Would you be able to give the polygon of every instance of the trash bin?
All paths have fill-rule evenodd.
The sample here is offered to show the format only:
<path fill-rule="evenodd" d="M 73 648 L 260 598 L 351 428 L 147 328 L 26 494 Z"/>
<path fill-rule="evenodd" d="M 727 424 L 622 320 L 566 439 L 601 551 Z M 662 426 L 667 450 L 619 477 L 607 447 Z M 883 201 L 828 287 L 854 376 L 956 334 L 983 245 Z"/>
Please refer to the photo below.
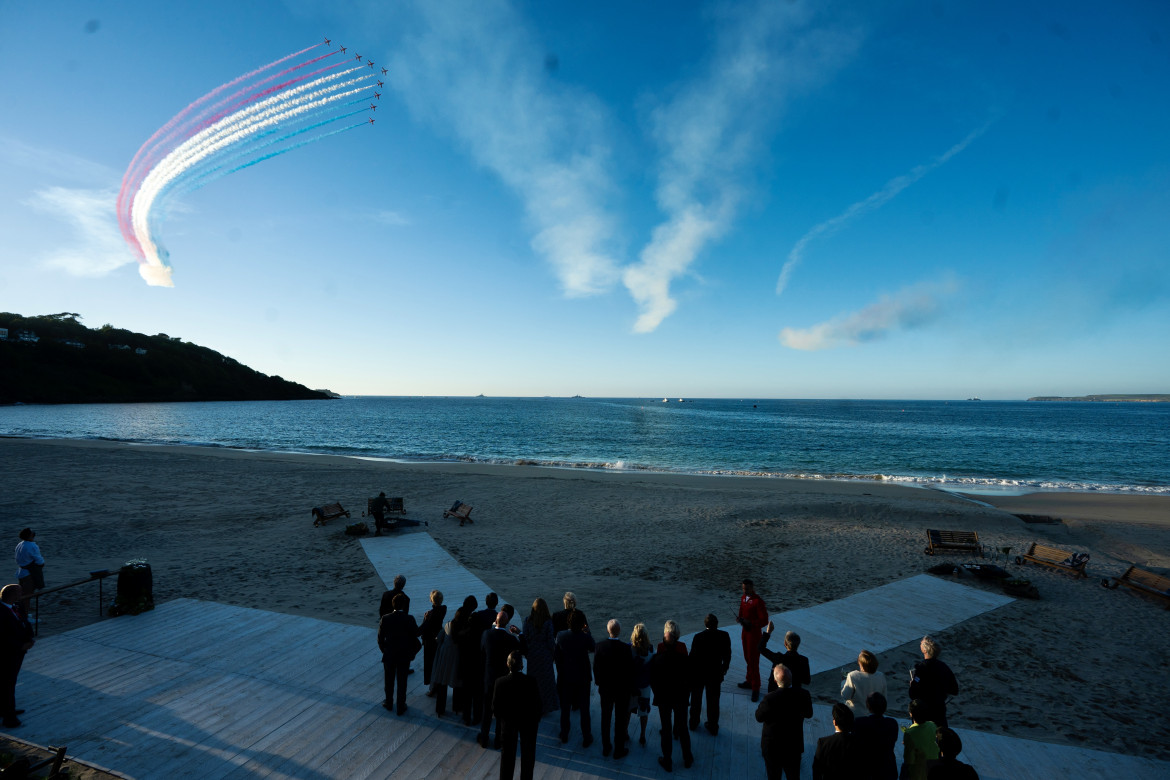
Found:
<path fill-rule="evenodd" d="M 144 560 L 136 560 L 125 563 L 119 571 L 117 583 L 117 593 L 114 606 L 111 610 L 111 614 L 134 614 L 153 609 L 153 586 L 151 566 Z"/>

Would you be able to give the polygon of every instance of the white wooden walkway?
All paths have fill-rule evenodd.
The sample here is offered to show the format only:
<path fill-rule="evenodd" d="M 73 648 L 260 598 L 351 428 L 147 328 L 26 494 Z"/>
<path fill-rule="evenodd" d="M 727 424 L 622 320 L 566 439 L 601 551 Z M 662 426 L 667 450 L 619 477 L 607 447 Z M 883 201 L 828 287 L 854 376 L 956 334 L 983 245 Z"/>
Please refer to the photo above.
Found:
<path fill-rule="evenodd" d="M 418 674 L 412 675 L 406 716 L 397 717 L 382 709 L 381 668 L 373 629 L 182 598 L 142 615 L 108 620 L 40 641 L 27 658 L 17 689 L 18 705 L 27 709 L 19 736 L 43 744 L 67 744 L 71 756 L 138 778 L 429 778 L 498 776 L 499 752 L 481 749 L 474 741 L 476 732 L 450 716 L 437 718 Z M 1170 764 L 1089 750 L 964 731 L 964 758 L 976 766 L 984 780 L 1042 778 L 1071 774 L 1141 780 L 1170 777 Z M 697 778 L 763 778 L 753 704 L 731 677 L 725 692 L 719 737 L 693 732 L 696 766 L 682 771 L 676 745 L 676 771 Z M 601 757 L 599 741 L 582 751 L 576 724 L 569 745 L 559 743 L 557 717 L 543 720 L 538 747 L 537 777 L 555 780 L 584 778 L 659 777 L 657 717 L 652 715 L 645 748 L 633 743 L 630 756 L 619 762 Z M 407 578 L 413 609 L 432 585 L 450 593 L 486 592 L 483 583 L 443 585 L 442 576 L 458 577 L 458 565 L 424 533 L 365 541 L 386 547 L 384 553 Z M 811 778 L 811 751 L 817 737 L 831 732 L 829 707 L 819 706 L 808 728 L 803 778 Z M 592 707 L 595 736 L 600 737 L 597 696 Z"/>

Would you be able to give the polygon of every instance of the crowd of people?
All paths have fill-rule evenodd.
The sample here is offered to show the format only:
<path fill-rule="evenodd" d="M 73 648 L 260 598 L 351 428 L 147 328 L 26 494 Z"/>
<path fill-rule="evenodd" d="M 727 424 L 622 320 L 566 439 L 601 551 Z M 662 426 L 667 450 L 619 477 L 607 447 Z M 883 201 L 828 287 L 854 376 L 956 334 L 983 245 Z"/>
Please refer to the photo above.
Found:
<path fill-rule="evenodd" d="M 513 624 L 515 609 L 488 592 L 481 610 L 476 595 L 468 595 L 449 620 L 443 594 L 435 589 L 420 625 L 410 614 L 404 576 L 399 575 L 381 601 L 378 643 L 383 653 L 386 709 L 401 715 L 407 711 L 406 686 L 414 659 L 423 652 L 423 682 L 439 716 L 450 713 L 477 728 L 480 747 L 502 749 L 501 778 L 514 776 L 518 749 L 522 779 L 533 777 L 538 722 L 546 715 L 559 711 L 559 740 L 568 744 L 576 711 L 583 749 L 594 745 L 590 703 L 594 683 L 600 700 L 602 756 L 620 760 L 629 754 L 630 722 L 638 718 L 638 743 L 644 745 L 652 706 L 657 709 L 660 728 L 660 767 L 673 772 L 675 741 L 686 769 L 694 764 L 690 732 L 702 727 L 714 737 L 719 733 L 720 691 L 732 659 L 732 640 L 712 612 L 687 649 L 675 620 L 667 620 L 657 643 L 644 624 L 636 624 L 627 640 L 617 619 L 606 622 L 604 637 L 596 640 L 573 592 L 564 593 L 563 608 L 555 613 L 538 597 L 518 626 Z M 814 780 L 977 780 L 978 774 L 958 760 L 960 737 L 946 726 L 946 698 L 957 693 L 957 682 L 930 636 L 919 644 L 924 658 L 913 667 L 909 686 L 911 726 L 903 729 L 887 714 L 886 679 L 873 652 L 861 651 L 857 670 L 847 673 L 841 691 L 842 702 L 833 706 L 834 733 L 818 740 L 812 766 Z M 808 659 L 799 653 L 800 635 L 786 632 L 783 653 L 767 648 L 775 627 L 751 580 L 744 580 L 736 617 L 748 673 L 740 685 L 758 705 L 754 718 L 762 724 L 761 749 L 768 778 L 799 778 L 804 748 L 804 721 L 813 716 Z M 759 660 L 762 656 L 774 664 L 762 699 Z M 901 736 L 903 755 L 901 774 L 894 754 Z"/>

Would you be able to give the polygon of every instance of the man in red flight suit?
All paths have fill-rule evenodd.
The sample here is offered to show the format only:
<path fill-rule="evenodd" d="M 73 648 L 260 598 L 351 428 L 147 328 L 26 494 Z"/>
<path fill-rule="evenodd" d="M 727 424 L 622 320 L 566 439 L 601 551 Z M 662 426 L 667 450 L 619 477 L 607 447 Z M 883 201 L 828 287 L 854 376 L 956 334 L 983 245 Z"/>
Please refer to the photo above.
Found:
<path fill-rule="evenodd" d="M 744 656 L 747 666 L 747 679 L 737 686 L 743 689 L 752 690 L 751 701 L 758 702 L 761 683 L 759 668 L 761 633 L 768 620 L 768 614 L 763 600 L 755 591 L 753 581 L 745 578 L 742 582 L 743 594 L 740 601 L 737 619 L 742 628 L 741 636 Z"/>

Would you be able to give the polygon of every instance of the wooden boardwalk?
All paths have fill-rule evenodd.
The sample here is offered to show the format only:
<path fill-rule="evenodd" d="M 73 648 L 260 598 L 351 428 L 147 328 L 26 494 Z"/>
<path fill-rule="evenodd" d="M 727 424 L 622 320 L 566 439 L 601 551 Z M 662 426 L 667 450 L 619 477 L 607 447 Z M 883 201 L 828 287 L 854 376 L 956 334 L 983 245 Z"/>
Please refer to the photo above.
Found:
<path fill-rule="evenodd" d="M 19 736 L 38 743 L 68 745 L 70 755 L 136 778 L 394 778 L 498 777 L 499 752 L 478 747 L 473 730 L 451 716 L 437 718 L 418 674 L 411 675 L 407 714 L 399 718 L 382 709 L 382 676 L 374 629 L 181 598 L 141 615 L 108 620 L 40 641 L 27 658 L 17 690 L 18 704 L 28 710 Z M 984 780 L 1044 778 L 1072 773 L 1141 780 L 1170 777 L 1170 764 L 1106 753 L 961 730 L 965 758 L 976 766 Z M 676 771 L 685 776 L 741 780 L 764 777 L 753 704 L 732 675 L 725 686 L 720 734 L 692 733 L 696 766 L 684 771 L 675 746 Z M 619 762 L 601 757 L 600 740 L 584 751 L 575 721 L 571 742 L 560 745 L 556 716 L 543 719 L 538 746 L 537 777 L 552 780 L 659 777 L 657 716 L 652 714 L 645 748 L 633 743 L 630 756 Z M 464 571 L 423 532 L 363 541 L 373 560 L 382 555 L 388 572 L 406 574 L 415 612 L 426 608 L 420 590 L 435 587 L 450 593 L 486 592 L 487 587 Z M 818 705 L 808 726 L 803 778 L 811 778 L 811 751 L 817 737 L 832 732 L 828 707 Z M 592 696 L 594 735 L 599 737 L 598 699 Z"/>

